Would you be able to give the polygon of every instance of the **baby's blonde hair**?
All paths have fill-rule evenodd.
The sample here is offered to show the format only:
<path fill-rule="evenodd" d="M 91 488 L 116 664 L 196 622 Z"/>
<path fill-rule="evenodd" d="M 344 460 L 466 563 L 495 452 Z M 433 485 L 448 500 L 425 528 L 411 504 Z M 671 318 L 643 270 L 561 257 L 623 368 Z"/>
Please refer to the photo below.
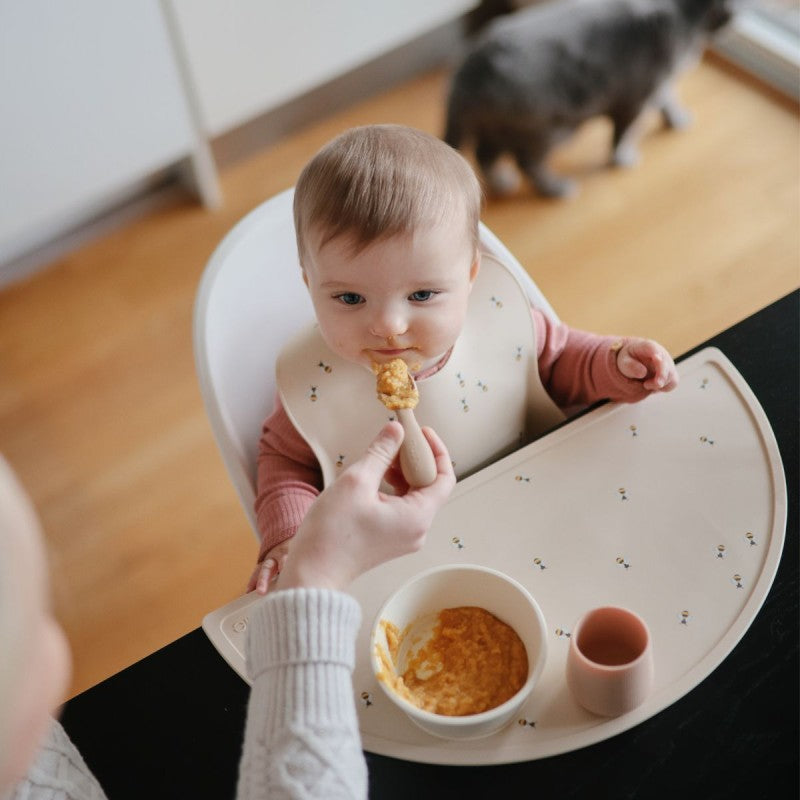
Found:
<path fill-rule="evenodd" d="M 314 243 L 319 248 L 341 235 L 350 236 L 355 253 L 377 240 L 431 227 L 462 213 L 465 221 L 465 236 L 476 251 L 478 246 L 478 228 L 482 199 L 480 184 L 471 167 L 460 154 L 440 139 L 415 129 L 398 125 L 371 125 L 349 129 L 324 146 L 303 169 L 295 187 L 294 216 L 300 262 L 305 265 L 311 244 L 309 240 L 312 233 L 320 238 Z"/>

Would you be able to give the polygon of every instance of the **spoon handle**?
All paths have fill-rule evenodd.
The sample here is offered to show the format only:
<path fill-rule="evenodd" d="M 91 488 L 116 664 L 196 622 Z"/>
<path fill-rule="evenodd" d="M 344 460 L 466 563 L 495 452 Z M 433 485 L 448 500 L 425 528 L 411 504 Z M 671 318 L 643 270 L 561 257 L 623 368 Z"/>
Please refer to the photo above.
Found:
<path fill-rule="evenodd" d="M 432 451 L 411 409 L 397 409 L 397 416 L 404 429 L 405 435 L 400 451 L 400 464 L 402 472 L 409 485 L 414 488 L 419 488 L 431 485 L 437 476 L 437 468 Z"/>

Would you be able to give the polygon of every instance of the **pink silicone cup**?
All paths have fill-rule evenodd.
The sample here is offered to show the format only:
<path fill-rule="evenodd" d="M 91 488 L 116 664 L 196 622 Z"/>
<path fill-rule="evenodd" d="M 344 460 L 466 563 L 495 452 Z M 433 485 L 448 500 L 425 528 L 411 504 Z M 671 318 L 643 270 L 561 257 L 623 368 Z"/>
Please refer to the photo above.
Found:
<path fill-rule="evenodd" d="M 632 611 L 617 607 L 602 607 L 590 611 L 579 620 L 572 633 L 567 662 L 567 683 L 576 701 L 586 709 L 598 715 L 612 717 L 631 711 L 643 702 L 651 692 L 654 679 L 654 668 L 650 633 L 644 621 Z"/>

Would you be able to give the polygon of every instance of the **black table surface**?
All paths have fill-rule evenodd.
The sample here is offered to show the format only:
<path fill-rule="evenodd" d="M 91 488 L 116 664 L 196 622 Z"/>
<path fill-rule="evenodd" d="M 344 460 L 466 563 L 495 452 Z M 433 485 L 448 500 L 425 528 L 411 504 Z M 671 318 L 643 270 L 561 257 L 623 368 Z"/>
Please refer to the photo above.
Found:
<path fill-rule="evenodd" d="M 754 390 L 775 432 L 784 464 L 789 498 L 786 541 L 778 572 L 764 605 L 739 644 L 714 672 L 680 700 L 634 728 L 599 743 L 552 758 L 499 766 L 458 767 L 418 764 L 367 753 L 371 799 L 529 797 L 586 798 L 597 792 L 608 798 L 798 798 L 798 428 L 800 424 L 798 355 L 800 292 L 796 291 L 699 346 L 714 345 L 724 352 Z M 230 669 L 199 628 L 69 701 L 63 709 L 62 722 L 110 798 L 229 798 L 234 795 L 249 687 Z"/>

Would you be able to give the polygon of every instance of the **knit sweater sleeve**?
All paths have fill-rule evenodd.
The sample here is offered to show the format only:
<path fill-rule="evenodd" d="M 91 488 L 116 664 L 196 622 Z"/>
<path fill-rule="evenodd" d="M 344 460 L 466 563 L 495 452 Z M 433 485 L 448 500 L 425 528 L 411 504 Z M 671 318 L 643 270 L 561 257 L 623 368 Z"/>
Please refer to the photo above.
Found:
<path fill-rule="evenodd" d="M 244 745 L 240 763 L 237 800 L 287 800 L 321 798 L 328 800 L 356 800 L 367 797 L 367 769 L 360 742 L 352 685 L 352 672 L 355 661 L 355 640 L 362 615 L 355 599 L 340 592 L 317 589 L 293 589 L 274 592 L 261 600 L 250 617 L 248 651 L 248 670 L 253 682 L 248 708 Z"/>
<path fill-rule="evenodd" d="M 38 752 L 24 779 L 13 789 L 6 800 L 106 800 L 106 796 L 99 784 L 59 722 L 53 720 Z"/>
<path fill-rule="evenodd" d="M 320 467 L 311 449 L 292 424 L 278 396 L 274 411 L 264 422 L 260 439 L 257 470 L 257 493 L 254 507 L 259 531 L 262 539 L 260 555 L 293 536 L 309 507 L 322 489 L 322 477 Z"/>
<path fill-rule="evenodd" d="M 571 328 L 564 324 L 550 319 L 537 309 L 532 309 L 533 317 L 536 330 L 538 363 L 541 380 L 554 402 L 562 408 L 591 404 L 606 399 L 624 402 L 637 402 L 651 393 L 644 388 L 641 381 L 632 380 L 622 375 L 617 366 L 617 351 L 626 339 L 620 337 L 600 335 Z"/>

